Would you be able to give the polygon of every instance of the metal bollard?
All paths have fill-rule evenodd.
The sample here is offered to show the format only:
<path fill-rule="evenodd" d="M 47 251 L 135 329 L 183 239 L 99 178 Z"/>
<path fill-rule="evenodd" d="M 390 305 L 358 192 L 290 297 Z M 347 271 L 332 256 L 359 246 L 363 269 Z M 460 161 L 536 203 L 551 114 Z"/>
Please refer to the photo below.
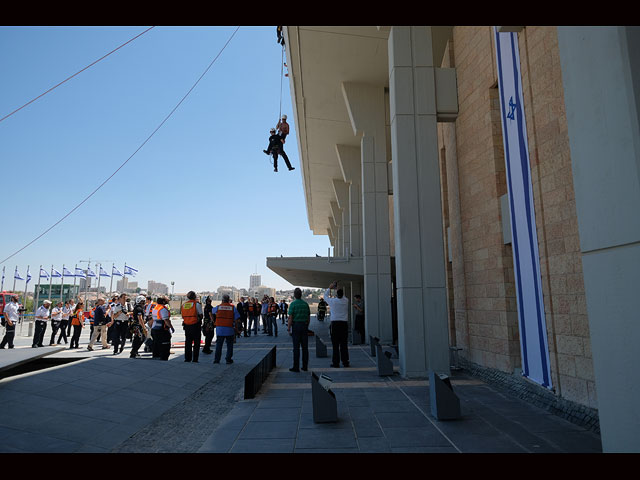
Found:
<path fill-rule="evenodd" d="M 453 390 L 449 377 L 446 375 L 441 375 L 431 371 L 429 378 L 430 401 L 431 407 L 431 412 L 434 417 L 439 420 L 450 420 L 459 418 L 461 415 L 459 399 Z"/>
<path fill-rule="evenodd" d="M 317 335 L 316 336 L 316 357 L 319 358 L 324 358 L 328 357 L 327 349 L 326 345 L 321 338 Z"/>
<path fill-rule="evenodd" d="M 376 348 L 377 355 L 376 353 L 378 376 L 389 376 L 394 374 L 393 363 L 390 358 L 392 357 L 390 352 L 383 351 L 382 347 L 377 343 Z"/>
<path fill-rule="evenodd" d="M 324 423 L 337 422 L 337 403 L 335 395 L 329 388 L 332 382 L 331 378 L 325 375 L 319 376 L 313 371 L 311 376 L 312 390 L 313 417 L 315 423 Z"/>

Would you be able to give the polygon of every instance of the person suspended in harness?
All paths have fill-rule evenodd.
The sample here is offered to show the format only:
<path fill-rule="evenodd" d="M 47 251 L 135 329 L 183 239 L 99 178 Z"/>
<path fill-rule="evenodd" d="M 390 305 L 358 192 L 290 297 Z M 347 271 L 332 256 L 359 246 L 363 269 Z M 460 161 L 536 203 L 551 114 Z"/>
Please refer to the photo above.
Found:
<path fill-rule="evenodd" d="M 283 143 L 282 139 L 276 132 L 276 128 L 271 128 L 270 131 L 269 144 L 267 150 L 263 150 L 264 153 L 273 157 L 274 172 L 277 172 L 277 164 L 278 156 L 282 155 L 289 170 L 294 170 L 289 161 L 288 157 L 285 152 Z"/>
<path fill-rule="evenodd" d="M 281 26 L 277 26 L 277 43 L 282 45 L 283 47 L 285 44 L 283 33 L 283 27 Z"/>
<path fill-rule="evenodd" d="M 286 139 L 286 137 L 289 133 L 289 125 L 286 121 L 288 116 L 284 113 L 276 126 L 276 133 L 281 137 L 283 145 L 285 143 Z"/>

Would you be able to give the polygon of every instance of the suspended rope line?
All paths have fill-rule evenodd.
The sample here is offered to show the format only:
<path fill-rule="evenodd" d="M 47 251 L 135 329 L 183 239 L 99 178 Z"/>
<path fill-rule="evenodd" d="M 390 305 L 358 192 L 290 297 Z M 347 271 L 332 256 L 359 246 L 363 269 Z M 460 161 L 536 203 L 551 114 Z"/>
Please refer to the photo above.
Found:
<path fill-rule="evenodd" d="M 129 40 L 105 55 L 82 69 L 61 82 L 51 88 L 33 99 L 0 119 L 0 123 L 19 111 L 37 100 L 76 76 L 99 62 L 115 52 L 129 43 L 130 43 L 144 34 L 155 27 L 154 25 L 146 30 Z"/>
<path fill-rule="evenodd" d="M 284 57 L 284 44 L 282 47 L 281 63 L 280 84 L 280 108 L 279 112 L 278 123 L 281 119 L 282 113 L 282 101 L 283 81 L 283 77 Z"/>
<path fill-rule="evenodd" d="M 166 122 L 183 102 L 206 74 L 226 48 L 239 29 L 239 25 L 222 48 L 212 61 L 193 85 L 177 104 L 148 137 L 142 143 L 127 160 L 126 160 L 108 177 L 86 197 L 65 215 L 35 238 L 0 262 L 2 264 L 37 241 L 72 214 L 76 210 L 85 203 L 122 169 L 144 146 Z"/>

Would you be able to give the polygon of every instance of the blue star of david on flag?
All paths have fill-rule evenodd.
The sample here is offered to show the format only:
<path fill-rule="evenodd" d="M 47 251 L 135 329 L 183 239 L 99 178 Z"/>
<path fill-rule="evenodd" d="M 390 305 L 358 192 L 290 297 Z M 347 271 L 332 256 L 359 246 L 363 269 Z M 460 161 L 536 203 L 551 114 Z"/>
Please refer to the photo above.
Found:
<path fill-rule="evenodd" d="M 510 97 L 509 104 L 509 113 L 508 111 L 507 118 L 509 118 L 511 120 L 515 120 L 515 111 L 517 107 L 517 104 L 513 102 L 513 97 Z"/>

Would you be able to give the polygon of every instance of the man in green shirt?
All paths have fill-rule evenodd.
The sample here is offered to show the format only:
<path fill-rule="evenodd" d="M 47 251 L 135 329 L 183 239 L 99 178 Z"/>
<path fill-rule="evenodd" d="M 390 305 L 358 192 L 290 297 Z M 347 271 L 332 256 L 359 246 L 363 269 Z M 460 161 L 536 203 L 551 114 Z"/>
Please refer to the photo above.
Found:
<path fill-rule="evenodd" d="M 305 301 L 301 299 L 302 293 L 300 288 L 294 289 L 294 296 L 295 300 L 289 305 L 288 312 L 288 333 L 292 336 L 293 346 L 293 367 L 289 370 L 293 372 L 300 372 L 300 346 L 302 349 L 302 370 L 307 372 L 309 355 L 308 350 L 308 327 L 310 320 L 310 310 L 309 305 Z"/>

